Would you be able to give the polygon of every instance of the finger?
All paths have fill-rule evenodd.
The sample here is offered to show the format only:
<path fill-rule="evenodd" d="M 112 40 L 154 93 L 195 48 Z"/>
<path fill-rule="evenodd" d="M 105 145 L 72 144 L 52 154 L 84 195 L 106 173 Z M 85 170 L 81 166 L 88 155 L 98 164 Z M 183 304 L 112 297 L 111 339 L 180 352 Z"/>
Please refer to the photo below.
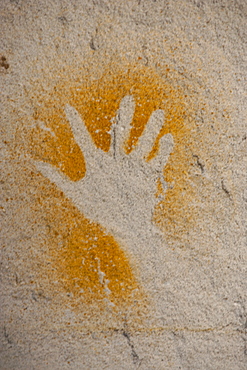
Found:
<path fill-rule="evenodd" d="M 33 161 L 34 164 L 37 169 L 42 175 L 48 179 L 53 183 L 61 190 L 66 194 L 70 193 L 74 186 L 74 182 L 73 182 L 69 180 L 63 175 L 53 166 L 45 162 Z"/>
<path fill-rule="evenodd" d="M 170 133 L 163 136 L 162 137 L 159 142 L 159 145 L 158 152 L 154 158 L 150 161 L 151 165 L 155 167 L 156 168 L 162 169 L 164 167 L 168 160 L 169 156 L 170 155 L 172 151 L 174 146 L 174 142 L 172 134 L 171 135 Z"/>
<path fill-rule="evenodd" d="M 95 152 L 96 148 L 95 147 L 92 139 L 84 123 L 76 109 L 68 104 L 65 107 L 65 112 L 68 120 L 69 120 L 75 140 L 80 147 L 85 157 L 86 161 L 90 161 L 90 160 Z"/>
<path fill-rule="evenodd" d="M 153 112 L 147 124 L 143 134 L 139 139 L 137 146 L 135 150 L 135 154 L 140 157 L 143 157 L 148 154 L 151 150 L 154 144 L 155 140 L 163 125 L 164 121 L 164 114 L 163 110 L 160 109 Z"/>
<path fill-rule="evenodd" d="M 120 104 L 117 114 L 115 123 L 112 126 L 111 133 L 112 137 L 110 150 L 113 155 L 116 156 L 123 152 L 124 142 L 128 137 L 130 130 L 135 108 L 135 102 L 133 96 L 129 95 L 123 98 Z"/>

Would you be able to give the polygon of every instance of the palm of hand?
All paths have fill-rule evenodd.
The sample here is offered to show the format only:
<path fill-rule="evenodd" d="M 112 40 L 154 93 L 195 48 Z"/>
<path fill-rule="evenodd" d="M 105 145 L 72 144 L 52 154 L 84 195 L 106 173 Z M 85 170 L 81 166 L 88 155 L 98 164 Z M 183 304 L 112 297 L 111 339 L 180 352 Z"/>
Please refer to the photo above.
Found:
<path fill-rule="evenodd" d="M 36 166 L 40 172 L 52 182 L 56 184 L 87 218 L 100 224 L 115 236 L 127 240 L 136 239 L 143 230 L 153 230 L 152 213 L 157 202 L 155 195 L 157 188 L 157 182 L 159 178 L 165 189 L 163 178 L 163 169 L 171 150 L 172 139 L 170 134 L 161 137 L 158 155 L 148 162 L 144 158 L 151 150 L 155 139 L 163 124 L 164 116 L 163 111 L 159 110 L 155 111 L 150 118 L 144 133 L 135 149 L 129 155 L 124 152 L 123 145 L 128 135 L 134 111 L 134 102 L 132 96 L 127 96 L 122 101 L 114 124 L 111 131 L 112 141 L 108 154 L 96 148 L 84 124 L 76 110 L 70 106 L 65 107 L 66 114 L 71 126 L 75 139 L 82 150 L 86 159 L 87 169 L 84 178 L 76 182 L 70 181 L 51 165 L 41 162 L 36 162 Z"/>

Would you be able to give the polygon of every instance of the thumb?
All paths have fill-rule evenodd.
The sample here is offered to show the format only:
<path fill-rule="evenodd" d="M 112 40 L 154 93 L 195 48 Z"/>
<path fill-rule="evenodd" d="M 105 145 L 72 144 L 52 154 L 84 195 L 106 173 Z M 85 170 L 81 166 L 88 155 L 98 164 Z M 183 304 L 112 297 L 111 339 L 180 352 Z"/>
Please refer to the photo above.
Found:
<path fill-rule="evenodd" d="M 34 164 L 37 170 L 45 177 L 50 180 L 50 182 L 54 183 L 59 189 L 63 191 L 66 195 L 72 191 L 75 186 L 75 183 L 67 178 L 65 175 L 61 174 L 61 172 L 54 166 L 44 162 L 38 161 L 32 161 Z"/>

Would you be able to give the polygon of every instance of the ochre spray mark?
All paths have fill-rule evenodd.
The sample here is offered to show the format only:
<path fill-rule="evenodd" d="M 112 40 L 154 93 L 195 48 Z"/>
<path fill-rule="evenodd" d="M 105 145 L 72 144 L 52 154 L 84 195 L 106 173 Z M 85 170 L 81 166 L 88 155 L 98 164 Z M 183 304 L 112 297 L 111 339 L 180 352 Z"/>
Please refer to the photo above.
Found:
<path fill-rule="evenodd" d="M 80 303 L 92 304 L 95 300 L 106 306 L 111 305 L 114 307 L 129 302 L 133 299 L 141 299 L 141 294 L 139 290 L 127 257 L 112 236 L 105 233 L 100 226 L 95 224 L 84 218 L 82 214 L 66 199 L 54 185 L 50 187 L 44 186 L 42 190 L 42 196 L 38 199 L 46 215 L 46 224 L 49 225 L 49 233 L 48 237 L 50 245 L 51 258 L 58 274 L 60 283 L 68 293 L 72 293 L 75 298 L 81 297 Z M 53 201 L 49 201 L 52 197 Z"/>
<path fill-rule="evenodd" d="M 37 95 L 34 100 L 36 107 L 34 118 L 38 125 L 27 133 L 26 137 L 29 141 L 29 151 L 34 159 L 45 161 L 57 167 L 74 182 L 85 176 L 86 166 L 83 155 L 75 141 L 64 111 L 65 105 L 69 104 L 78 110 L 97 146 L 107 153 L 111 139 L 109 131 L 122 99 L 127 95 L 133 95 L 136 105 L 130 135 L 125 146 L 126 153 L 130 153 L 137 143 L 151 114 L 157 109 L 163 109 L 165 114 L 164 125 L 155 142 L 152 150 L 146 159 L 150 160 L 157 152 L 160 138 L 167 133 L 173 134 L 174 149 L 164 170 L 164 175 L 168 185 L 165 201 L 156 209 L 155 218 L 168 237 L 173 237 L 187 231 L 195 221 L 189 204 L 194 195 L 188 180 L 188 171 L 191 164 L 191 133 L 192 125 L 188 119 L 190 112 L 185 110 L 184 97 L 180 90 L 167 82 L 165 74 L 162 78 L 150 68 L 139 66 L 131 66 L 120 68 L 110 66 L 100 78 L 94 80 L 92 76 L 75 79 L 71 82 L 64 79 L 48 93 Z M 83 297 L 84 301 L 100 300 L 105 297 L 114 304 L 120 299 L 126 302 L 140 297 L 141 293 L 127 258 L 112 236 L 107 236 L 99 226 L 89 222 L 76 210 L 68 206 L 60 207 L 50 205 L 51 210 L 45 209 L 51 224 L 51 243 L 57 244 L 58 236 L 64 240 L 62 249 L 52 248 L 53 260 L 58 274 L 62 279 L 65 289 Z M 156 191 L 160 191 L 160 185 Z"/>

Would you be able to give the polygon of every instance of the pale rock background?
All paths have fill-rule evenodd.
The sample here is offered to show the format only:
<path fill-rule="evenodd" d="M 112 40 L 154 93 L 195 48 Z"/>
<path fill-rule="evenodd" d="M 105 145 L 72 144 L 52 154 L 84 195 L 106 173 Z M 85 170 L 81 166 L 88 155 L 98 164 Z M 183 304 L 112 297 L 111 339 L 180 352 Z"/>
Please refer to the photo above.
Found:
<path fill-rule="evenodd" d="M 1 0 L 1 63 L 1 195 L 1 346 L 0 365 L 1 369 L 145 369 L 247 369 L 247 285 L 246 265 L 247 143 L 246 108 L 247 4 L 245 0 L 183 0 L 127 0 L 123 1 L 105 0 L 56 1 L 48 0 Z M 86 64 L 91 53 L 95 53 L 93 70 L 117 56 L 132 61 L 139 55 L 147 65 L 156 66 L 158 62 L 170 65 L 178 73 L 185 73 L 190 84 L 213 110 L 217 111 L 218 117 L 226 107 L 230 116 L 221 132 L 209 135 L 211 157 L 215 166 L 208 175 L 212 181 L 212 187 L 205 190 L 205 194 L 215 200 L 215 207 L 212 199 L 211 211 L 202 217 L 201 229 L 191 230 L 188 245 L 181 249 L 176 241 L 165 249 L 165 264 L 162 278 L 156 280 L 152 296 L 158 306 L 147 314 L 147 321 L 155 324 L 149 326 L 124 328 L 94 321 L 84 331 L 83 322 L 79 327 L 65 328 L 64 321 L 76 321 L 75 314 L 69 306 L 64 308 L 52 306 L 52 296 L 46 292 L 46 281 L 38 281 L 35 290 L 29 285 L 31 275 L 35 280 L 46 245 L 41 243 L 47 230 L 34 224 L 24 204 L 31 202 L 35 186 L 26 191 L 19 164 L 24 163 L 35 172 L 35 167 L 21 150 L 16 150 L 16 158 L 9 160 L 8 146 L 16 140 L 16 131 L 21 122 L 33 113 L 32 98 L 29 93 L 42 76 L 53 78 L 54 70 L 70 65 Z M 209 122 L 202 111 L 201 121 Z M 219 154 L 214 154 L 215 145 L 219 150 Z M 27 127 L 32 125 L 31 119 Z"/>

